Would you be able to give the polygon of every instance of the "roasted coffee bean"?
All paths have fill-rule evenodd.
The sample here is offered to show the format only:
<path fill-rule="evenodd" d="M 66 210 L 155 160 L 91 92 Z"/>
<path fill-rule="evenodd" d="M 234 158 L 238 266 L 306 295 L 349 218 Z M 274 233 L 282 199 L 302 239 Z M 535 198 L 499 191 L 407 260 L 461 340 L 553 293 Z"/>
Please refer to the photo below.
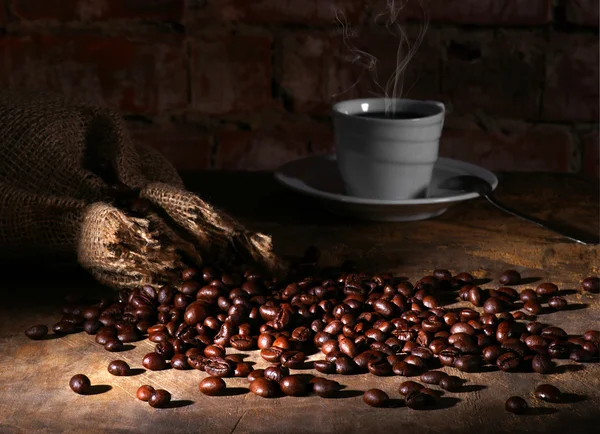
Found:
<path fill-rule="evenodd" d="M 306 357 L 304 353 L 300 351 L 294 351 L 288 351 L 283 353 L 280 359 L 280 363 L 285 367 L 292 369 L 300 369 L 304 364 Z"/>
<path fill-rule="evenodd" d="M 91 320 L 86 320 L 83 325 L 83 328 L 85 332 L 89 335 L 95 335 L 103 326 L 103 324 L 99 321 L 95 319 L 89 319 Z"/>
<path fill-rule="evenodd" d="M 448 348 L 441 351 L 438 356 L 439 360 L 442 365 L 447 366 L 453 367 L 455 363 L 456 358 L 460 355 L 460 353 L 456 348 L 450 347 L 452 348 Z"/>
<path fill-rule="evenodd" d="M 528 349 L 527 345 L 515 338 L 509 338 L 504 341 L 501 345 L 502 349 L 508 352 L 512 352 L 517 354 L 522 357 L 527 353 Z"/>
<path fill-rule="evenodd" d="M 471 284 L 472 283 L 474 279 L 472 275 L 468 273 L 464 272 L 462 273 L 460 273 L 455 276 L 454 275 L 454 279 L 461 281 L 467 284 Z"/>
<path fill-rule="evenodd" d="M 406 396 L 405 400 L 406 406 L 412 409 L 422 409 L 429 406 L 433 403 L 433 399 L 431 395 L 423 393 L 420 391 L 413 391 Z"/>
<path fill-rule="evenodd" d="M 167 391 L 162 389 L 158 389 L 153 392 L 148 400 L 149 405 L 154 408 L 163 408 L 168 406 L 171 400 L 171 394 Z"/>
<path fill-rule="evenodd" d="M 529 322 L 526 326 L 527 331 L 532 334 L 537 335 L 539 335 L 542 331 L 544 329 L 544 325 L 538 322 L 532 321 L 533 322 Z"/>
<path fill-rule="evenodd" d="M 503 352 L 503 351 L 500 346 L 496 345 L 491 345 L 493 346 L 488 346 L 483 349 L 482 354 L 483 358 L 486 363 L 495 364 L 498 358 Z"/>
<path fill-rule="evenodd" d="M 523 306 L 524 310 L 525 310 L 531 314 L 536 315 L 540 314 L 542 312 L 542 308 L 541 304 L 537 301 L 535 300 L 531 300 L 526 302 L 525 302 Z"/>
<path fill-rule="evenodd" d="M 447 376 L 443 378 L 442 378 L 439 383 L 440 388 L 451 392 L 455 392 L 459 390 L 462 386 L 462 381 L 459 377 L 453 376 Z"/>
<path fill-rule="evenodd" d="M 520 283 L 521 279 L 521 275 L 515 270 L 506 270 L 501 274 L 499 278 L 499 282 L 503 285 L 517 285 Z"/>
<path fill-rule="evenodd" d="M 186 370 L 190 368 L 187 357 L 183 354 L 174 354 L 171 359 L 170 363 L 172 368 L 178 370 Z"/>
<path fill-rule="evenodd" d="M 250 383 L 259 378 L 265 377 L 264 376 L 264 369 L 255 369 L 248 374 L 247 378 Z"/>
<path fill-rule="evenodd" d="M 91 383 L 88 377 L 82 374 L 78 374 L 73 376 L 70 380 L 69 385 L 72 390 L 76 393 L 84 395 L 90 392 L 91 388 Z"/>
<path fill-rule="evenodd" d="M 567 300 L 563 297 L 559 296 L 554 296 L 549 299 L 548 304 L 550 307 L 556 310 L 562 310 L 566 308 L 568 304 Z"/>
<path fill-rule="evenodd" d="M 400 361 L 395 363 L 392 367 L 392 372 L 396 375 L 408 377 L 415 376 L 419 374 L 421 370 L 415 366 L 407 363 L 403 361 Z"/>
<path fill-rule="evenodd" d="M 142 361 L 142 365 L 146 368 L 152 371 L 165 370 L 168 366 L 168 365 L 163 355 L 161 355 L 154 352 L 153 353 L 149 353 L 145 355 Z"/>
<path fill-rule="evenodd" d="M 549 374 L 553 372 L 554 364 L 550 358 L 547 354 L 536 354 L 532 360 L 532 367 L 535 372 L 542 374 Z"/>
<path fill-rule="evenodd" d="M 323 398 L 327 398 L 335 396 L 340 389 L 340 384 L 335 381 L 329 380 L 322 378 L 317 378 L 312 380 L 313 389 L 314 393 Z"/>
<path fill-rule="evenodd" d="M 497 297 L 491 297 L 484 302 L 483 307 L 485 314 L 497 314 L 505 311 L 508 307 L 506 303 Z"/>
<path fill-rule="evenodd" d="M 235 377 L 248 377 L 248 375 L 252 372 L 253 368 L 251 363 L 249 362 L 238 362 L 235 366 L 233 373 L 234 378 Z"/>
<path fill-rule="evenodd" d="M 155 390 L 152 386 L 146 385 L 141 385 L 137 390 L 136 395 L 137 399 L 142 401 L 147 402 L 152 394 L 153 394 Z"/>
<path fill-rule="evenodd" d="M 230 339 L 230 345 L 235 349 L 241 351 L 248 351 L 252 350 L 256 348 L 256 344 L 254 340 L 251 336 L 237 335 L 233 335 Z"/>
<path fill-rule="evenodd" d="M 430 349 L 423 347 L 419 347 L 412 349 L 411 354 L 412 356 L 416 356 L 417 357 L 423 361 L 431 360 L 433 357 L 433 353 Z"/>
<path fill-rule="evenodd" d="M 565 359 L 570 357 L 571 351 L 570 345 L 567 344 L 567 343 L 555 342 L 548 345 L 547 351 L 549 356 L 554 359 Z"/>
<path fill-rule="evenodd" d="M 254 394 L 264 398 L 272 398 L 276 397 L 279 393 L 280 388 L 277 382 L 268 379 L 263 377 L 264 378 L 258 378 L 251 383 L 249 387 L 250 391 Z"/>
<path fill-rule="evenodd" d="M 224 392 L 226 388 L 226 384 L 224 380 L 219 377 L 210 376 L 205 378 L 200 382 L 199 387 L 199 391 L 206 395 L 211 396 L 216 396 L 220 395 Z"/>
<path fill-rule="evenodd" d="M 546 327 L 542 330 L 541 335 L 542 337 L 549 338 L 557 340 L 562 340 L 567 338 L 567 333 L 562 329 L 558 327 L 550 326 L 552 327 Z"/>
<path fill-rule="evenodd" d="M 285 367 L 281 366 L 271 366 L 266 368 L 263 374 L 264 378 L 279 383 L 285 376 L 289 376 L 289 369 Z"/>
<path fill-rule="evenodd" d="M 519 356 L 515 353 L 511 352 L 508 352 L 501 355 L 497 358 L 496 364 L 499 369 L 503 371 L 513 371 L 517 369 L 520 364 L 520 360 Z"/>
<path fill-rule="evenodd" d="M 368 371 L 372 374 L 378 376 L 387 376 L 392 375 L 392 366 L 385 360 L 380 361 L 370 361 L 367 366 Z"/>
<path fill-rule="evenodd" d="M 208 360 L 204 367 L 204 371 L 211 376 L 220 377 L 230 377 L 233 373 L 233 367 L 225 359 L 218 357 L 213 357 Z"/>
<path fill-rule="evenodd" d="M 387 405 L 389 401 L 389 396 L 383 391 L 379 389 L 370 389 L 365 391 L 363 395 L 363 401 L 368 405 L 374 407 L 383 407 Z"/>
<path fill-rule="evenodd" d="M 40 340 L 46 337 L 48 333 L 48 328 L 46 325 L 40 324 L 39 325 L 35 325 L 29 328 L 25 331 L 25 335 L 29 338 L 33 340 Z"/>
<path fill-rule="evenodd" d="M 523 398 L 516 396 L 514 396 L 507 399 L 505 403 L 505 410 L 512 413 L 520 415 L 526 412 L 528 408 L 527 402 Z"/>
<path fill-rule="evenodd" d="M 572 360 L 581 363 L 589 362 L 593 360 L 593 358 L 592 354 L 584 349 L 577 349 L 573 351 L 572 351 L 569 357 Z"/>
<path fill-rule="evenodd" d="M 463 372 L 475 372 L 479 370 L 480 366 L 480 356 L 473 354 L 466 354 L 458 357 L 455 361 L 454 367 Z"/>
<path fill-rule="evenodd" d="M 118 352 L 123 350 L 124 348 L 123 343 L 119 340 L 115 338 L 109 338 L 104 345 L 104 349 L 107 351 L 112 352 Z"/>
<path fill-rule="evenodd" d="M 439 385 L 441 380 L 449 375 L 441 371 L 429 371 L 425 373 L 424 373 L 420 376 L 420 380 L 424 383 L 428 384 L 432 384 Z"/>
<path fill-rule="evenodd" d="M 282 392 L 289 396 L 302 396 L 306 394 L 306 386 L 304 382 L 298 376 L 292 375 L 283 378 L 279 384 Z"/>
<path fill-rule="evenodd" d="M 540 296 L 552 296 L 557 295 L 559 290 L 557 286 L 555 284 L 546 282 L 541 284 L 536 287 L 536 293 Z"/>
<path fill-rule="evenodd" d="M 195 301 L 188 305 L 185 310 L 183 318 L 186 324 L 194 326 L 195 325 L 203 322 L 207 315 L 204 302 L 200 301 Z"/>
<path fill-rule="evenodd" d="M 117 376 L 124 376 L 129 375 L 131 371 L 129 366 L 125 361 L 121 360 L 116 360 L 110 362 L 107 369 L 110 374 Z"/>
<path fill-rule="evenodd" d="M 475 306 L 479 307 L 483 306 L 484 301 L 484 296 L 482 291 L 480 287 L 476 286 L 474 286 L 469 289 L 467 296 L 468 301 Z"/>
<path fill-rule="evenodd" d="M 336 369 L 335 363 L 330 362 L 323 360 L 319 360 L 314 362 L 314 368 L 319 372 L 326 374 L 331 374 L 335 373 Z"/>
<path fill-rule="evenodd" d="M 595 343 L 599 343 L 600 341 L 600 331 L 596 330 L 587 330 L 583 337 L 587 341 L 593 342 Z"/>
<path fill-rule="evenodd" d="M 413 381 L 406 381 L 402 383 L 401 383 L 398 390 L 400 394 L 406 396 L 411 393 L 422 389 L 425 387 L 421 384 Z"/>
<path fill-rule="evenodd" d="M 56 323 L 52 326 L 52 328 L 53 332 L 57 334 L 69 334 L 76 333 L 77 329 L 77 326 L 71 322 L 64 321 L 60 321 Z"/>
<path fill-rule="evenodd" d="M 281 357 L 284 352 L 284 350 L 278 347 L 270 347 L 272 348 L 268 348 L 262 349 L 260 353 L 262 358 L 268 362 L 273 363 L 279 363 Z"/>
<path fill-rule="evenodd" d="M 261 349 L 270 348 L 275 340 L 275 338 L 273 335 L 266 333 L 261 333 L 258 338 L 258 348 Z"/>
<path fill-rule="evenodd" d="M 524 302 L 524 303 L 530 301 L 537 300 L 538 298 L 537 294 L 534 290 L 530 289 L 524 289 L 520 294 L 520 300 Z"/>
<path fill-rule="evenodd" d="M 449 270 L 443 269 L 437 269 L 433 271 L 433 277 L 441 281 L 449 281 L 452 277 L 452 276 Z"/>
<path fill-rule="evenodd" d="M 582 289 L 587 292 L 593 293 L 597 293 L 600 292 L 600 278 L 596 277 L 588 277 L 581 282 Z"/>
<path fill-rule="evenodd" d="M 562 394 L 560 390 L 556 387 L 549 384 L 544 384 L 537 386 L 534 392 L 534 396 L 539 399 L 549 402 L 556 403 L 561 402 Z"/>

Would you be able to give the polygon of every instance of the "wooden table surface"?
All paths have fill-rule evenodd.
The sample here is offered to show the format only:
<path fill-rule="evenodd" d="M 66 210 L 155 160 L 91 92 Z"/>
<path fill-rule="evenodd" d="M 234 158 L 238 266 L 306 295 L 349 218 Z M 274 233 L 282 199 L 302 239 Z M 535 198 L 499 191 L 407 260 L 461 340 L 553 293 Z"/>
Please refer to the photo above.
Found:
<path fill-rule="evenodd" d="M 112 377 L 105 368 L 110 360 L 124 359 L 133 367 L 141 369 L 141 358 L 154 347 L 149 341 L 138 342 L 132 350 L 119 353 L 107 353 L 84 333 L 40 341 L 30 341 L 22 332 L 33 323 L 54 324 L 59 318 L 63 295 L 75 291 L 100 292 L 104 290 L 80 269 L 46 270 L 42 264 L 29 264 L 25 267 L 3 269 L 0 286 L 0 432 L 141 432 L 272 433 L 321 432 L 444 433 L 597 432 L 600 419 L 600 364 L 580 364 L 564 360 L 555 374 L 544 376 L 537 374 L 492 372 L 465 374 L 449 368 L 443 369 L 468 380 L 466 389 L 460 393 L 445 393 L 442 408 L 430 411 L 414 411 L 405 407 L 376 409 L 364 405 L 360 392 L 377 386 L 396 398 L 400 377 L 378 378 L 371 375 L 333 376 L 347 387 L 340 398 L 326 399 L 315 397 L 263 399 L 248 393 L 246 379 L 227 379 L 231 395 L 211 398 L 200 394 L 197 383 L 207 374 L 197 371 L 144 371 L 129 377 Z M 414 280 L 438 268 L 470 272 L 480 279 L 494 279 L 505 268 L 517 268 L 531 284 L 516 287 L 520 290 L 543 281 L 554 281 L 566 292 L 571 309 L 540 316 L 540 321 L 563 327 L 570 334 L 581 334 L 588 329 L 599 329 L 600 303 L 598 295 L 582 294 L 578 286 L 583 277 L 599 274 L 598 247 L 574 244 L 533 225 L 501 213 L 480 199 L 455 207 L 439 218 L 423 222 L 378 224 L 347 221 L 326 214 L 313 201 L 283 191 L 266 173 L 230 174 L 211 172 L 188 177 L 188 186 L 246 223 L 251 228 L 273 234 L 277 251 L 287 255 L 299 255 L 310 243 L 321 247 L 326 263 L 354 259 L 365 270 L 394 272 Z M 508 174 L 502 176 L 497 196 L 511 205 L 542 216 L 593 230 L 598 230 L 598 183 L 566 175 Z M 156 410 L 134 398 L 137 387 L 146 383 L 172 391 L 176 407 Z M 549 404 L 533 399 L 533 388 L 546 381 L 571 394 L 567 404 Z M 78 372 L 89 376 L 93 384 L 107 386 L 96 395 L 78 396 L 67 387 L 70 377 Z M 504 401 L 511 395 L 523 395 L 534 409 L 529 415 L 517 416 L 504 412 Z M 250 358 L 261 368 L 266 364 L 253 354 Z M 481 286 L 498 287 L 496 279 Z"/>

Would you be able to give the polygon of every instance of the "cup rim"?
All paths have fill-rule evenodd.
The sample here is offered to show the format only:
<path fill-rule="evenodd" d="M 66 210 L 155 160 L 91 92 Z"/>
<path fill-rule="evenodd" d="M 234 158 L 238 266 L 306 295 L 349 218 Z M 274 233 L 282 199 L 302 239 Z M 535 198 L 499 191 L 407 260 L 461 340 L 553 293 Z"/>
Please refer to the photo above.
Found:
<path fill-rule="evenodd" d="M 417 124 L 425 124 L 436 123 L 442 121 L 445 115 L 445 107 L 442 102 L 427 100 L 420 100 L 401 98 L 392 98 L 388 99 L 379 97 L 381 98 L 362 98 L 339 101 L 332 106 L 333 115 L 358 122 L 369 123 L 394 124 L 402 124 L 406 125 Z M 393 119 L 366 117 L 355 116 L 360 113 L 360 110 L 355 113 L 349 113 L 341 111 L 342 106 L 354 103 L 359 106 L 372 104 L 387 100 L 393 104 L 401 103 L 410 103 L 429 107 L 433 107 L 438 110 L 436 113 L 416 118 L 406 119 Z M 362 114 L 369 111 L 363 109 Z"/>

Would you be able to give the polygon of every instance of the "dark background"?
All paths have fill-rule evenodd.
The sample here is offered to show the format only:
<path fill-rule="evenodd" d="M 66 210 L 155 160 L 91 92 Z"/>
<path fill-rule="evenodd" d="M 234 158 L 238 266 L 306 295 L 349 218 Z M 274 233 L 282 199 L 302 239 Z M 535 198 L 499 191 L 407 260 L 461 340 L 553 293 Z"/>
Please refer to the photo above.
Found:
<path fill-rule="evenodd" d="M 335 94 L 348 90 L 361 72 L 357 65 L 350 63 L 331 9 L 337 6 L 352 27 L 353 42 L 379 58 L 379 76 L 387 79 L 395 62 L 397 40 L 374 24 L 374 17 L 387 1 L 381 0 L 0 0 L 0 87 L 22 86 L 56 90 L 120 109 L 134 137 L 159 149 L 181 170 L 214 169 L 273 169 L 282 163 L 312 153 L 332 152 L 333 143 L 329 111 Z M 441 148 L 441 154 L 477 163 L 494 170 L 574 172 L 598 177 L 598 81 L 598 0 L 424 0 L 432 20 L 424 42 L 407 71 L 404 97 L 443 100 L 449 110 Z M 422 15 L 413 0 L 400 16 L 408 34 L 415 36 Z M 336 99 L 366 96 L 373 85 L 366 79 Z"/>

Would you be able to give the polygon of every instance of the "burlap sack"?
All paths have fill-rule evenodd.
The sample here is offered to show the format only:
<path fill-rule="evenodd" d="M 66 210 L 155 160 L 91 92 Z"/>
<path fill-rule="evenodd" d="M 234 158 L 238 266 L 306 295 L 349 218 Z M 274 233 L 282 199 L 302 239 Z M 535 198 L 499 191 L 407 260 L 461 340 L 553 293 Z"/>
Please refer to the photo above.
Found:
<path fill-rule="evenodd" d="M 277 275 L 283 273 L 286 265 L 272 252 L 271 239 L 265 235 L 246 231 L 242 225 L 186 190 L 175 169 L 153 149 L 132 142 L 118 114 L 112 110 L 64 98 L 55 94 L 15 90 L 0 91 L 0 256 L 32 263 L 51 263 L 67 260 L 77 261 L 102 283 L 115 288 L 129 288 L 147 284 L 159 285 L 171 279 L 184 263 L 199 265 L 206 261 L 226 266 L 234 260 L 252 262 Z M 117 180 L 138 192 L 140 197 L 148 199 L 153 204 L 153 211 L 141 218 L 132 215 L 111 203 L 110 188 Z"/>

